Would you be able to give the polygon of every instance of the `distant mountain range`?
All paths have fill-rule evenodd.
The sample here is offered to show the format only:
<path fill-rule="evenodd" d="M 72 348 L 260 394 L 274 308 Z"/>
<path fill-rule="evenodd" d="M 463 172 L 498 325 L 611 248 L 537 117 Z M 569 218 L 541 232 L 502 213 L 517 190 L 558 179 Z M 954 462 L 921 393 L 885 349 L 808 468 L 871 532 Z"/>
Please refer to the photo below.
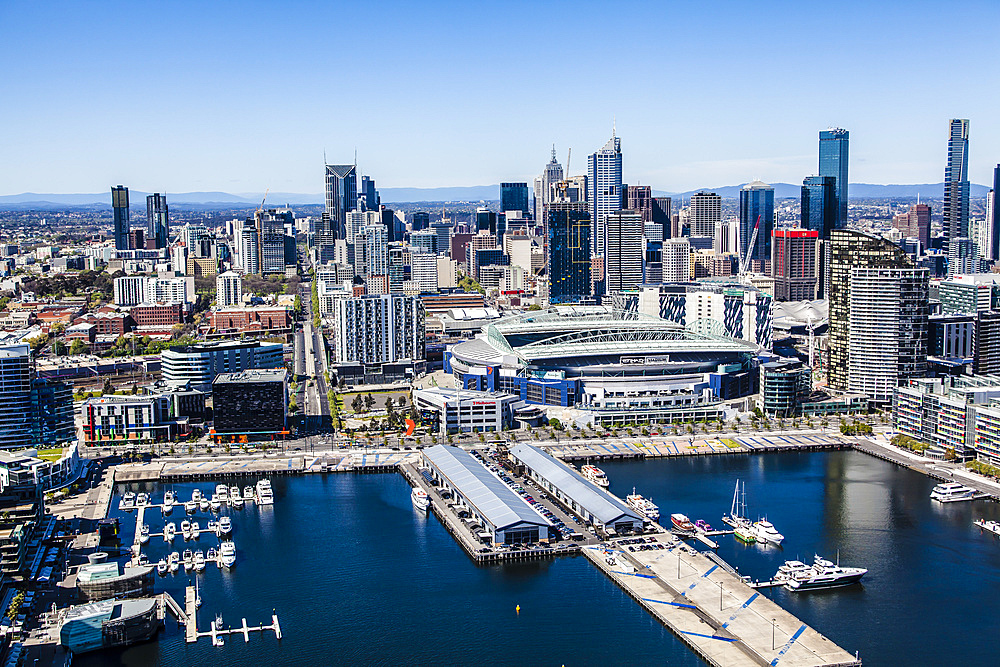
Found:
<path fill-rule="evenodd" d="M 497 201 L 499 197 L 499 185 L 425 188 L 379 188 L 383 203 L 426 202 L 462 202 Z M 25 193 L 14 195 L 0 195 L 0 209 L 53 209 L 71 207 L 110 207 L 110 191 L 97 194 L 53 194 Z M 929 184 L 893 184 L 887 185 L 851 183 L 849 189 L 851 198 L 917 198 L 939 199 L 943 197 L 943 183 Z M 233 194 L 222 192 L 187 192 L 183 193 L 167 193 L 168 202 L 173 205 L 190 206 L 194 205 L 218 208 L 239 208 L 259 205 L 263 196 L 250 193 Z M 321 205 L 325 201 L 322 194 L 272 192 L 267 195 L 267 206 L 293 205 Z M 741 184 L 679 192 L 653 191 L 654 196 L 688 197 L 702 190 L 716 193 L 727 199 L 737 199 Z M 776 199 L 800 197 L 800 185 L 785 183 L 773 183 Z M 131 190 L 130 197 L 133 207 L 142 207 L 146 192 Z M 986 185 L 971 184 L 971 197 L 984 197 L 990 189 Z"/>

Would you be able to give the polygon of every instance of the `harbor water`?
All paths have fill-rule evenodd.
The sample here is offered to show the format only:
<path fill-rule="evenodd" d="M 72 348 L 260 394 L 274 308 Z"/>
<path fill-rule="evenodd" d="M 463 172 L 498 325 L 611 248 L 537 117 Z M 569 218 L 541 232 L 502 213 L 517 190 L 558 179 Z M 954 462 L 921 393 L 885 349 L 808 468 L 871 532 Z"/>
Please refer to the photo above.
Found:
<path fill-rule="evenodd" d="M 226 626 L 267 624 L 273 611 L 280 617 L 283 640 L 270 633 L 229 636 L 224 647 L 213 647 L 207 638 L 190 645 L 171 618 L 155 642 L 77 657 L 74 665 L 211 665 L 288 664 L 701 665 L 698 658 L 583 557 L 565 557 L 523 564 L 475 566 L 434 517 L 414 512 L 408 484 L 397 474 L 331 474 L 274 478 L 275 505 L 231 510 L 238 562 L 230 573 L 210 565 L 203 574 L 159 577 L 156 587 L 183 601 L 183 587 L 198 578 L 203 603 L 198 628 L 204 631 L 219 611 Z M 617 496 L 636 490 L 658 503 L 665 522 L 673 511 L 723 527 L 720 518 L 729 511 L 736 478 L 746 483 L 747 516 L 766 516 L 786 537 L 782 548 L 740 545 L 732 536 L 717 536 L 720 556 L 754 579 L 769 579 L 785 559 L 811 560 L 815 553 L 870 570 L 860 587 L 808 593 L 761 591 L 848 651 L 858 651 L 865 665 L 934 664 L 996 664 L 1000 642 L 991 622 L 1000 615 L 1000 540 L 972 526 L 973 518 L 1000 519 L 1000 506 L 982 501 L 941 505 L 928 500 L 934 480 L 860 453 L 845 451 L 702 457 L 601 463 Z M 185 543 L 179 535 L 170 548 L 158 536 L 144 548 L 153 563 L 170 551 L 218 546 L 218 538 L 204 534 L 199 541 Z M 131 485 L 132 490 L 147 490 L 158 503 L 168 487 L 186 501 L 195 487 L 211 492 L 214 481 L 171 485 Z M 119 487 L 113 505 L 129 542 L 136 515 L 117 511 Z M 146 519 L 154 533 L 163 530 L 159 511 L 149 510 Z M 182 506 L 166 519 L 178 523 L 185 517 Z M 200 512 L 196 516 L 203 529 L 210 516 Z"/>

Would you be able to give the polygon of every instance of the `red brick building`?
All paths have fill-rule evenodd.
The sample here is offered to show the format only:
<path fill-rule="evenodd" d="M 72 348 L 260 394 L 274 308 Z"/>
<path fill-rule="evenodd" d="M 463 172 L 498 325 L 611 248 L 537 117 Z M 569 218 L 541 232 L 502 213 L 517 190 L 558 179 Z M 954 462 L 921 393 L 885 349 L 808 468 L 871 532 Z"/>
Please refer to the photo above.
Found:
<path fill-rule="evenodd" d="M 137 327 L 164 327 L 168 328 L 183 323 L 183 304 L 177 303 L 170 304 L 145 304 L 132 307 L 130 313 L 132 319 Z"/>
<path fill-rule="evenodd" d="M 264 307 L 234 308 L 217 309 L 210 312 L 210 326 L 218 333 L 244 333 L 263 332 L 284 333 L 291 330 L 292 324 L 292 316 L 290 310 L 285 307 L 262 306 Z"/>

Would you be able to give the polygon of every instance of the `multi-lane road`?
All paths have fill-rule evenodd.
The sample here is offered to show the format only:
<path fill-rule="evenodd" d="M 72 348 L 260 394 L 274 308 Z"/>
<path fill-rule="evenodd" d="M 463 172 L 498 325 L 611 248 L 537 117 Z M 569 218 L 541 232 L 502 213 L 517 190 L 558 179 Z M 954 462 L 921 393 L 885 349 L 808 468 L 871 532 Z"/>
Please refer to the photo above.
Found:
<path fill-rule="evenodd" d="M 314 327 L 311 318 L 312 307 L 311 281 L 303 281 L 299 286 L 303 314 L 306 319 L 301 329 L 295 331 L 294 344 L 294 367 L 298 385 L 297 399 L 304 419 L 301 428 L 307 432 L 314 432 L 323 426 L 329 424 L 330 414 L 325 376 L 326 368 L 326 345 L 322 330 Z"/>

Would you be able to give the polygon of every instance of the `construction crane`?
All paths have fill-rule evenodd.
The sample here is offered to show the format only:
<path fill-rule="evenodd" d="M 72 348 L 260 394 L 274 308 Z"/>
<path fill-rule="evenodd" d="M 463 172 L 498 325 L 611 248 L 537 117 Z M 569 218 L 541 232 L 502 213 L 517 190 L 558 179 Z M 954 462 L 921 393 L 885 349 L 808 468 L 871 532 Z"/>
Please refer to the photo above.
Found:
<path fill-rule="evenodd" d="M 568 181 L 570 174 L 570 164 L 571 154 L 572 148 L 571 150 L 571 146 L 568 150 L 567 160 L 564 180 Z"/>
<path fill-rule="evenodd" d="M 750 258 L 753 252 L 757 237 L 759 228 L 759 224 L 761 219 L 761 215 L 758 215 L 756 220 L 750 240 L 747 246 L 747 252 L 740 265 L 739 275 L 742 277 L 746 273 L 750 263 Z"/>
<path fill-rule="evenodd" d="M 264 209 L 264 203 L 265 205 L 267 195 L 269 191 L 269 187 L 266 189 L 260 205 L 257 210 L 258 211 L 262 212 Z"/>

